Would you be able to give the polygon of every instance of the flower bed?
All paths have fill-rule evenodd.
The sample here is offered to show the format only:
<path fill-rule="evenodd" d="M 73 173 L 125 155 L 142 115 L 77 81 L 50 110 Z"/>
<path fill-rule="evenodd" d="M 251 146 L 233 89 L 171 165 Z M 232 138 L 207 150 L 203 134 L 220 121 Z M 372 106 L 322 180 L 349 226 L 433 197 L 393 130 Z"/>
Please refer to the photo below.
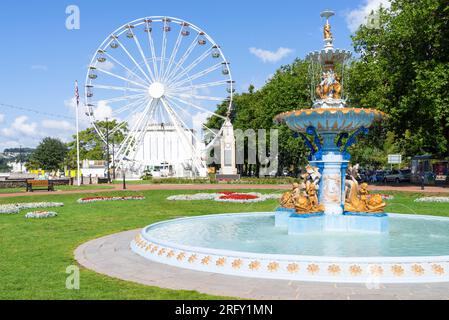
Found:
<path fill-rule="evenodd" d="M 25 218 L 30 219 L 43 219 L 52 218 L 57 216 L 57 214 L 56 212 L 42 211 L 37 211 L 35 212 L 31 212 L 26 214 Z"/>
<path fill-rule="evenodd" d="M 449 197 L 422 197 L 424 198 L 419 198 L 414 201 L 417 203 L 449 203 Z"/>
<path fill-rule="evenodd" d="M 248 203 L 263 202 L 269 200 L 278 200 L 281 198 L 281 194 L 271 194 L 249 193 L 225 192 L 221 192 L 217 193 L 204 194 L 204 193 L 189 195 L 182 195 L 172 196 L 166 199 L 172 201 L 207 201 L 205 200 L 221 202 L 242 203 Z"/>
<path fill-rule="evenodd" d="M 10 204 L 0 205 L 0 214 L 18 214 L 21 210 L 30 209 L 50 208 L 57 207 L 62 207 L 65 205 L 62 203 L 48 203 L 43 202 L 39 203 L 26 203 Z"/>
<path fill-rule="evenodd" d="M 145 200 L 145 197 L 141 196 L 126 196 L 124 197 L 93 197 L 83 198 L 78 200 L 78 203 L 82 204 L 100 202 L 117 201 L 121 201 L 140 200 Z"/>

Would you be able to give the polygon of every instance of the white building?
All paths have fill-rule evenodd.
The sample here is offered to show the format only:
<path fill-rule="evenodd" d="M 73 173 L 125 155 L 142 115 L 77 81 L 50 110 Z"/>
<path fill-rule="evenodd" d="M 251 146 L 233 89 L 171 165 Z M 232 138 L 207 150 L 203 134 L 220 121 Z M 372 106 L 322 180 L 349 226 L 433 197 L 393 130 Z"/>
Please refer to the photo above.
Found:
<path fill-rule="evenodd" d="M 194 131 L 184 129 L 184 133 L 179 133 L 175 126 L 158 124 L 149 126 L 146 134 L 140 147 L 135 156 L 135 160 L 143 165 L 144 169 L 152 172 L 154 177 L 178 177 L 183 178 L 194 177 L 197 173 L 193 159 L 198 159 L 202 155 L 195 154 L 194 150 L 200 151 L 204 149 L 204 145 L 195 144 Z M 191 146 L 195 145 L 195 150 Z"/>

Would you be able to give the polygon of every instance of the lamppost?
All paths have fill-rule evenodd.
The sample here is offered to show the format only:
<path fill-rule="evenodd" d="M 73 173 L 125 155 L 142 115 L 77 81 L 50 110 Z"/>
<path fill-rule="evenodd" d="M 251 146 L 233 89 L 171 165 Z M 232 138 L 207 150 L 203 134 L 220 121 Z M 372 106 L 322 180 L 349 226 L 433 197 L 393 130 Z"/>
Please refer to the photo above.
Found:
<path fill-rule="evenodd" d="M 115 152 L 115 136 L 113 133 L 112 138 L 112 160 L 113 158 L 112 166 L 113 174 L 112 176 L 114 182 L 116 179 L 116 169 Z"/>
<path fill-rule="evenodd" d="M 23 171 L 23 162 L 22 158 L 23 160 L 22 155 L 22 145 L 20 145 L 19 150 L 19 159 L 21 172 L 20 172 L 22 175 Z"/>
<path fill-rule="evenodd" d="M 107 175 L 108 183 L 111 183 L 110 166 L 110 157 L 109 140 L 109 120 L 110 119 L 106 118 L 106 137 L 107 157 Z"/>

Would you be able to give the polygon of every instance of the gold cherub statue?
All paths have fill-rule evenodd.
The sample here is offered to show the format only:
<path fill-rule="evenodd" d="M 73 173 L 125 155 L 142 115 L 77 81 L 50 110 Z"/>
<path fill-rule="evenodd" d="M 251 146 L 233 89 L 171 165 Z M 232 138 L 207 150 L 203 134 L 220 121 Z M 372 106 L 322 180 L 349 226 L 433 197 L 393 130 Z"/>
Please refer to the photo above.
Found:
<path fill-rule="evenodd" d="M 332 39 L 333 35 L 332 36 L 331 26 L 328 21 L 324 27 L 324 38 L 325 40 L 329 40 Z"/>
<path fill-rule="evenodd" d="M 290 192 L 287 192 L 283 194 L 281 200 L 280 199 L 280 204 L 282 208 L 293 209 L 295 208 L 295 200 L 300 194 L 300 186 L 298 183 L 294 183 Z"/>
<path fill-rule="evenodd" d="M 318 187 L 321 175 L 318 169 L 309 165 L 306 169 L 306 173 L 301 176 L 303 182 L 301 185 L 297 183 L 293 184 L 292 191 L 284 193 L 280 201 L 281 207 L 289 209 L 295 209 L 297 214 L 308 214 L 322 212 L 324 211 L 324 207 L 319 204 L 318 193 Z"/>
<path fill-rule="evenodd" d="M 346 212 L 365 213 L 379 213 L 384 212 L 386 205 L 381 196 L 382 195 L 377 195 L 369 196 L 368 183 L 363 183 L 359 186 L 357 180 L 353 178 L 353 180 L 351 184 L 351 188 L 346 201 L 345 210 Z"/>
<path fill-rule="evenodd" d="M 324 206 L 319 204 L 318 196 L 317 191 L 317 186 L 309 180 L 306 184 L 305 194 L 297 198 L 295 204 L 296 214 L 308 214 L 322 212 L 324 211 Z"/>

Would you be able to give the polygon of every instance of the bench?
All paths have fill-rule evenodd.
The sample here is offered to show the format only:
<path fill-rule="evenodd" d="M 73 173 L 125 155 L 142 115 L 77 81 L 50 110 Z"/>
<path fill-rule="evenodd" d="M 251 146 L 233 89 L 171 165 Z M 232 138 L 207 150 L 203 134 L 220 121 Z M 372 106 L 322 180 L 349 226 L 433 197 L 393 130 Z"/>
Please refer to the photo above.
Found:
<path fill-rule="evenodd" d="M 51 181 L 47 180 L 31 180 L 27 181 L 27 192 L 33 192 L 36 190 L 47 190 L 48 192 L 53 191 L 54 191 L 54 185 Z"/>

